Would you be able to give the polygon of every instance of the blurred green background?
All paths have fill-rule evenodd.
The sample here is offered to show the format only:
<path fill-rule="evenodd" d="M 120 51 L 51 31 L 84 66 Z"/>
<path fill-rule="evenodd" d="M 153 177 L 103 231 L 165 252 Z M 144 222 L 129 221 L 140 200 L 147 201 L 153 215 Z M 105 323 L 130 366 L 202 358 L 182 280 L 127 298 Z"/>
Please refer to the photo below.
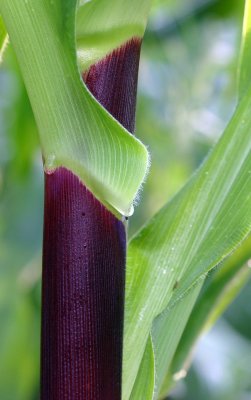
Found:
<path fill-rule="evenodd" d="M 134 232 L 179 189 L 200 164 L 212 145 L 222 132 L 236 105 L 237 71 L 244 0 L 161 0 L 154 3 L 143 47 L 140 70 L 137 116 L 137 134 L 149 147 L 152 157 L 152 167 L 138 206 L 130 223 L 130 235 Z M 36 128 L 29 102 L 12 49 L 10 44 L 0 71 L 0 282 L 0 400 L 39 400 L 39 351 L 41 250 L 43 211 L 43 172 Z M 186 379 L 178 384 L 170 398 L 184 400 L 251 400 L 251 312 L 249 295 L 251 283 L 249 282 L 212 331 L 199 342 L 191 370 Z"/>

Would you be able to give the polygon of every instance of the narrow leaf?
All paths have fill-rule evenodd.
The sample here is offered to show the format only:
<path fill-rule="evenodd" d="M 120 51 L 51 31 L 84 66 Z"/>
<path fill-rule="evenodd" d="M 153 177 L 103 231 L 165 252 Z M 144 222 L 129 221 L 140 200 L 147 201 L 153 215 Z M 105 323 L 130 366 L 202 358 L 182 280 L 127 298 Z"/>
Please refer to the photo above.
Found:
<path fill-rule="evenodd" d="M 160 390 L 160 398 L 164 398 L 177 378 L 179 379 L 185 376 L 191 361 L 193 349 L 200 335 L 212 326 L 246 283 L 250 274 L 250 270 L 244 264 L 251 255 L 250 248 L 250 236 L 241 245 L 223 264 L 220 269 L 216 270 L 213 275 L 207 278 L 202 293 L 201 293 L 180 341 L 171 366 L 168 362 L 165 369 L 157 362 L 158 370 L 156 370 L 157 377 L 162 374 L 162 376 L 166 375 L 164 382 L 161 388 L 157 385 Z M 239 97 L 241 98 L 250 84 L 249 70 L 250 60 L 250 48 L 251 44 L 250 37 L 250 14 L 251 9 L 250 1 L 246 1 L 243 32 L 242 49 L 240 60 L 239 81 Z M 155 347 L 158 347 L 159 337 L 155 337 Z M 187 303 L 183 300 L 184 312 Z M 161 338 L 161 332 L 159 334 Z"/>
<path fill-rule="evenodd" d="M 146 225 L 132 240 L 129 246 L 128 256 L 124 355 L 124 399 L 128 398 L 140 364 L 152 325 L 154 319 L 169 306 L 182 299 L 189 289 L 212 268 L 234 250 L 251 230 L 251 195 L 250 191 L 251 177 L 251 150 L 250 119 L 251 93 L 250 88 L 237 108 L 235 113 L 224 134 L 200 169 L 194 175 L 185 188 Z"/>
<path fill-rule="evenodd" d="M 166 372 L 169 367 L 176 350 L 189 317 L 197 298 L 203 284 L 203 280 L 196 284 L 189 292 L 182 301 L 177 302 L 171 309 L 168 309 L 159 316 L 154 322 L 151 334 L 154 351 L 155 361 L 155 390 L 153 398 L 158 399 L 160 390 L 166 377 Z"/>
<path fill-rule="evenodd" d="M 172 385 L 174 376 L 181 370 L 186 371 L 189 366 L 191 357 L 191 353 L 199 337 L 210 328 L 233 300 L 248 281 L 251 274 L 251 269 L 246 265 L 251 256 L 251 236 L 249 236 L 242 244 L 233 255 L 232 255 L 223 263 L 221 267 L 212 274 L 214 275 L 207 277 L 206 284 L 201 293 L 190 317 L 181 339 L 170 369 L 169 374 L 166 380 L 166 387 Z"/>
<path fill-rule="evenodd" d="M 150 400 L 153 398 L 155 382 L 155 359 L 153 351 L 152 342 L 150 337 L 149 337 L 142 360 L 139 370 L 139 372 L 130 397 L 130 400 L 140 400 L 138 399 Z"/>
<path fill-rule="evenodd" d="M 243 96 L 251 82 L 250 70 L 251 60 L 251 0 L 245 0 L 245 6 L 243 26 L 242 37 L 242 41 L 240 58 L 239 69 L 239 96 Z"/>

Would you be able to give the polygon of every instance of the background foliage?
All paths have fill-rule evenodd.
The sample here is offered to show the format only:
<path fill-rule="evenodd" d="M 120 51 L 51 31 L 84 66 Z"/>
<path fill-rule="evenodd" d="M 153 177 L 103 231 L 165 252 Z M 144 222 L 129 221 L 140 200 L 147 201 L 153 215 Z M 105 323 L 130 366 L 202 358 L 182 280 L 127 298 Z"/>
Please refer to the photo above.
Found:
<path fill-rule="evenodd" d="M 184 1 L 164 0 L 156 2 L 152 12 L 143 48 L 140 73 L 137 124 L 138 136 L 151 148 L 152 160 L 151 171 L 143 192 L 140 205 L 131 221 L 130 230 L 131 234 L 176 192 L 199 165 L 223 129 L 232 114 L 236 101 L 236 68 L 239 49 L 243 2 L 217 0 Z M 38 400 L 39 362 L 39 324 L 43 181 L 36 129 L 28 100 L 12 50 L 10 45 L 0 72 L 0 230 L 0 398 L 4 400 Z M 250 397 L 251 334 L 249 328 L 251 321 L 248 293 L 250 286 L 249 282 L 241 294 L 209 334 L 200 341 L 191 371 L 186 379 L 178 385 L 171 397 L 175 399 L 246 399 Z"/>

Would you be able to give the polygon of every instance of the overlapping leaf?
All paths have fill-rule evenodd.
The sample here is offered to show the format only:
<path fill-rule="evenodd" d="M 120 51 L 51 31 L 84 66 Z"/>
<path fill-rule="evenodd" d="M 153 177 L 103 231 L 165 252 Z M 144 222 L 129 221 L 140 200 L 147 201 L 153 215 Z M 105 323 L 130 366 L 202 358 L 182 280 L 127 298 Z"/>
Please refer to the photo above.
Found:
<path fill-rule="evenodd" d="M 191 360 L 191 353 L 195 344 L 202 333 L 211 327 L 229 305 L 249 279 L 251 272 L 246 263 L 251 258 L 251 237 L 249 236 L 234 253 L 230 255 L 220 268 L 214 272 L 213 277 L 208 277 L 190 318 L 180 341 L 171 364 L 166 369 L 166 376 L 161 389 L 162 398 L 167 392 L 173 382 L 173 378 L 180 372 L 185 374 Z M 250 48 L 251 10 L 251 1 L 247 0 L 245 6 L 242 46 L 240 59 L 239 78 L 239 99 L 243 96 L 250 83 L 250 77 L 248 73 L 250 62 Z"/>
<path fill-rule="evenodd" d="M 156 355 L 164 336 L 163 329 L 157 329 L 160 320 L 167 327 L 172 309 L 183 303 L 185 314 L 180 313 L 179 321 L 182 325 L 193 306 L 187 309 L 188 297 L 197 289 L 193 287 L 200 279 L 204 279 L 205 274 L 234 250 L 251 230 L 251 138 L 250 123 L 251 91 L 249 87 L 238 106 L 234 115 L 224 134 L 207 159 L 181 192 L 150 221 L 131 241 L 128 254 L 125 328 L 123 399 L 128 400 L 144 353 L 145 345 L 152 335 L 153 351 Z M 158 382 L 158 378 L 165 375 L 165 362 L 155 360 L 155 381 Z M 172 358 L 173 349 L 171 345 L 167 355 Z M 173 322 L 169 328 L 174 335 Z M 156 387 L 156 393 L 161 389 Z M 168 340 L 164 343 L 168 345 Z"/>
<path fill-rule="evenodd" d="M 203 279 L 193 287 L 189 292 L 183 301 L 176 302 L 174 306 L 170 309 L 168 309 L 155 319 L 151 333 L 154 351 L 156 369 L 155 367 L 155 389 L 152 398 L 154 399 L 158 399 L 160 390 L 166 378 L 166 373 L 169 369 L 170 364 L 180 341 L 184 330 L 199 293 L 203 284 Z M 179 379 L 179 374 L 183 374 L 182 368 L 181 371 L 177 371 L 176 376 L 174 373 L 174 379 Z"/>
<path fill-rule="evenodd" d="M 132 392 L 130 396 L 130 400 L 148 399 L 152 397 L 154 391 L 155 383 L 155 356 L 153 352 L 152 341 L 150 337 L 149 337 L 142 360 L 136 380 L 134 384 Z"/>
<path fill-rule="evenodd" d="M 147 169 L 148 157 L 146 148 L 128 132 L 101 107 L 92 96 L 81 81 L 77 67 L 75 53 L 73 52 L 75 27 L 74 22 L 76 0 L 66 0 L 44 1 L 30 0 L 24 1 L 14 0 L 10 2 L 6 0 L 0 0 L 0 11 L 3 16 L 17 55 L 39 129 L 46 170 L 53 171 L 56 167 L 63 166 L 73 171 L 92 191 L 102 202 L 115 212 L 128 215 L 132 212 L 132 203 L 143 180 Z"/>
<path fill-rule="evenodd" d="M 189 319 L 171 364 L 169 363 L 166 369 L 169 373 L 165 380 L 163 394 L 172 385 L 173 379 L 180 371 L 186 373 L 194 346 L 200 335 L 209 329 L 232 301 L 247 282 L 251 274 L 251 270 L 246 263 L 251 258 L 251 235 L 242 244 L 235 253 L 230 256 L 211 276 L 208 276 L 207 280 Z M 177 303 L 182 305 L 182 302 Z"/>

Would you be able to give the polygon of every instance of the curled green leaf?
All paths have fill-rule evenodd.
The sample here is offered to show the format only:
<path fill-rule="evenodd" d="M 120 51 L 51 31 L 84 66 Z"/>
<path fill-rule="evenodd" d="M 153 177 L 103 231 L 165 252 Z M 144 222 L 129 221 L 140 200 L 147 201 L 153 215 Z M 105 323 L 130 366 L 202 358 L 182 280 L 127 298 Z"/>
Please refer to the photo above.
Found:
<path fill-rule="evenodd" d="M 76 61 L 75 46 L 75 20 L 76 0 L 60 1 L 39 0 L 14 1 L 0 0 L 0 8 L 17 55 L 39 130 L 46 171 L 52 171 L 58 167 L 62 166 L 70 170 L 78 176 L 100 201 L 116 214 L 128 215 L 132 214 L 133 202 L 144 179 L 148 166 L 148 153 L 144 145 L 120 125 L 93 97 L 82 82 L 79 73 Z"/>

